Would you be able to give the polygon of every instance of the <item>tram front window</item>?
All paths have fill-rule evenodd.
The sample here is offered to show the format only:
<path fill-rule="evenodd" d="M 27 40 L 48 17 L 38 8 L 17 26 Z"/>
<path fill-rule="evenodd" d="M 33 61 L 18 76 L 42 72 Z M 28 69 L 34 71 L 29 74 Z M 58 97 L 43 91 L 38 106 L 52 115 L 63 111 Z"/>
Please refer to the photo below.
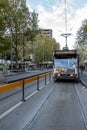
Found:
<path fill-rule="evenodd" d="M 55 67 L 71 67 L 77 64 L 77 59 L 75 58 L 70 58 L 66 59 L 54 59 L 54 63 Z"/>

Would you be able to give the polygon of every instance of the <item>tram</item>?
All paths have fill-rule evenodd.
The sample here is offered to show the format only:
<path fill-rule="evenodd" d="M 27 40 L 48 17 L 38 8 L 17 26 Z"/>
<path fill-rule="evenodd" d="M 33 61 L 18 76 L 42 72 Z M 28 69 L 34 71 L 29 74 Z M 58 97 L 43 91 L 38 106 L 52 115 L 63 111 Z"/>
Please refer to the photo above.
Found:
<path fill-rule="evenodd" d="M 53 77 L 54 81 L 57 81 L 59 79 L 74 80 L 77 82 L 79 82 L 79 56 L 76 50 L 56 50 L 54 51 L 53 60 Z"/>

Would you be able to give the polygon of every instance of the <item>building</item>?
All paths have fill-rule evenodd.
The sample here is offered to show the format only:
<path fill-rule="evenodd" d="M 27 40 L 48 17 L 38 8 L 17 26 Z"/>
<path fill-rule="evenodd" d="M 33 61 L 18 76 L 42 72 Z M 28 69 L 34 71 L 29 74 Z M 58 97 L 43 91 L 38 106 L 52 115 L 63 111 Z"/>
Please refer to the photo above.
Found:
<path fill-rule="evenodd" d="M 52 29 L 45 29 L 43 30 L 45 34 L 48 34 L 52 39 Z"/>

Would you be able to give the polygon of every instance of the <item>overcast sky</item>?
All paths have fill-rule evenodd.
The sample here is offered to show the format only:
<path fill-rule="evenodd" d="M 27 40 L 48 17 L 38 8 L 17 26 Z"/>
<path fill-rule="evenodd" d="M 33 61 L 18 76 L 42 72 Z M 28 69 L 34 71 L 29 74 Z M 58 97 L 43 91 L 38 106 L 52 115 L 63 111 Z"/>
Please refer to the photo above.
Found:
<path fill-rule="evenodd" d="M 65 18 L 65 0 L 27 0 L 27 6 L 28 6 L 30 11 L 35 10 L 38 14 L 39 23 L 38 23 L 40 28 L 48 29 L 52 29 L 53 31 L 53 36 L 56 40 L 56 41 L 60 43 L 61 47 L 61 48 L 65 46 L 65 38 L 62 36 L 61 35 L 62 33 L 66 33 Z M 72 35 L 68 37 L 68 45 L 69 49 L 73 49 L 74 44 L 76 35 L 76 33 L 80 27 L 83 20 L 87 18 L 87 0 L 66 0 L 67 16 L 67 33 L 71 33 Z"/>

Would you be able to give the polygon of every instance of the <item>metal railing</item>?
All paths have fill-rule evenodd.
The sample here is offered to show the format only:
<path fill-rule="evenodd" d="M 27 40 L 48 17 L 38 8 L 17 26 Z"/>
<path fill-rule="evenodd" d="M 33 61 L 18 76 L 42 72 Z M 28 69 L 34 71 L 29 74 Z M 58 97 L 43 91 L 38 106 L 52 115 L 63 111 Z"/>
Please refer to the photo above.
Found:
<path fill-rule="evenodd" d="M 46 79 L 45 80 L 44 84 L 46 85 L 47 83 L 47 78 L 45 77 L 49 76 L 49 81 L 51 81 L 51 77 L 52 73 L 50 70 L 50 72 L 46 72 L 44 73 L 31 76 L 27 77 L 28 78 L 23 78 L 18 81 L 14 81 L 13 83 L 7 84 L 0 86 L 0 93 L 2 93 L 15 89 L 19 87 L 22 87 L 22 100 L 24 103 L 25 99 L 25 89 L 24 89 L 26 84 L 28 84 L 34 81 L 37 81 L 37 90 L 39 91 L 40 86 L 39 85 L 39 80 L 42 78 Z"/>

